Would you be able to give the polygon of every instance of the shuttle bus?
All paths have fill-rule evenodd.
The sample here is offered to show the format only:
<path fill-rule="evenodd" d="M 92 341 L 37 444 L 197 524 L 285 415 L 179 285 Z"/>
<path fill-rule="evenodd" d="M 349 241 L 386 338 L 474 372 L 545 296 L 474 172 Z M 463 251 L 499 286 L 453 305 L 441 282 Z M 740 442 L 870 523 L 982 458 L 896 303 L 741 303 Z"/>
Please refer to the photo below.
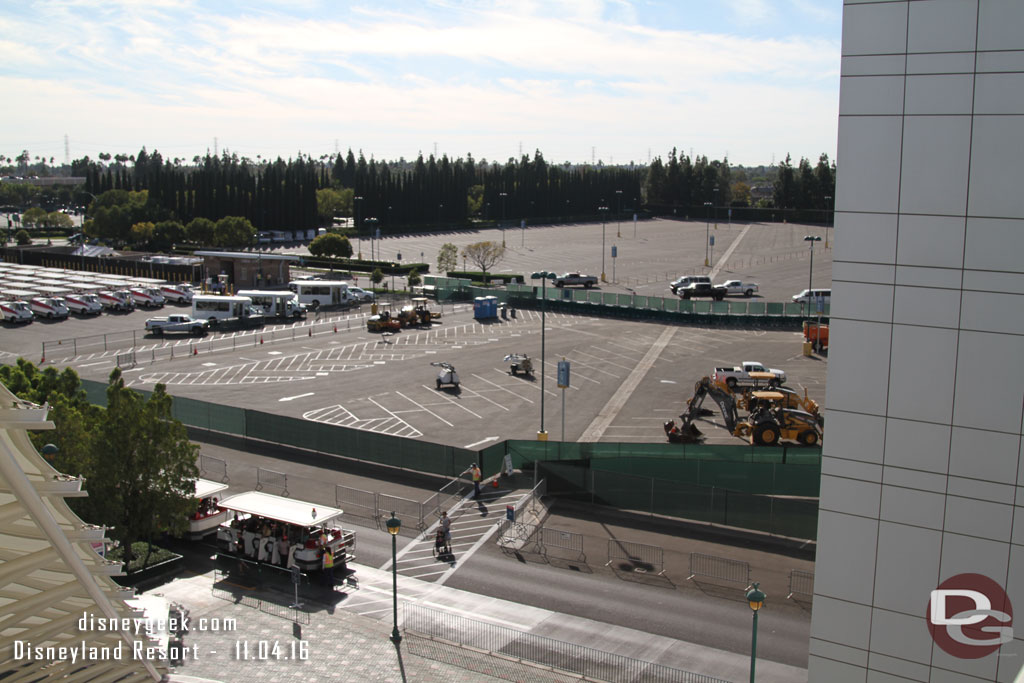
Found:
<path fill-rule="evenodd" d="M 208 295 L 195 295 L 192 300 L 192 317 L 201 320 L 207 320 L 211 326 L 215 326 L 222 322 L 233 321 L 248 323 L 262 324 L 262 315 L 252 309 L 252 301 L 249 297 L 243 296 Z"/>
<path fill-rule="evenodd" d="M 355 532 L 340 528 L 341 509 L 255 491 L 251 491 L 226 498 L 218 503 L 219 507 L 227 511 L 231 519 L 222 523 L 217 530 L 217 546 L 222 553 L 285 567 L 296 566 L 302 571 L 319 571 L 322 567 L 323 548 L 330 547 L 335 559 L 335 567 L 344 574 L 347 563 L 354 560 Z"/>
<path fill-rule="evenodd" d="M 300 303 L 310 305 L 316 308 L 323 306 L 340 305 L 348 305 L 354 303 L 354 298 L 348 291 L 349 283 L 341 281 L 319 280 L 297 280 L 289 283 L 288 287 L 296 294 Z"/>
<path fill-rule="evenodd" d="M 263 290 L 240 290 L 236 295 L 250 298 L 254 307 L 262 310 L 263 315 L 267 317 L 288 318 L 298 318 L 305 317 L 306 313 L 305 307 L 299 302 L 295 293 L 289 290 L 279 290 L 275 291 Z"/>

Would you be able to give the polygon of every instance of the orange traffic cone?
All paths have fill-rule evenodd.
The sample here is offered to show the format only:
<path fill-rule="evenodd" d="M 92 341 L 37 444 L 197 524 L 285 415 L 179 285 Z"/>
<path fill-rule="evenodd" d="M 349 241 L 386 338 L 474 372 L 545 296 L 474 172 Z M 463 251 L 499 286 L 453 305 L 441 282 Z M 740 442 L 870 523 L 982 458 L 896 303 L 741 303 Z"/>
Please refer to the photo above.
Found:
<path fill-rule="evenodd" d="M 264 342 L 262 335 L 260 338 L 260 344 L 262 345 Z"/>
<path fill-rule="evenodd" d="M 197 347 L 194 347 L 193 350 L 193 355 L 197 355 L 198 351 Z"/>
<path fill-rule="evenodd" d="M 499 484 L 497 479 L 493 479 L 495 480 L 492 480 L 492 487 L 496 489 L 499 488 Z"/>
<path fill-rule="evenodd" d="M 334 324 L 334 330 L 333 328 L 334 333 L 337 333 L 337 326 L 338 325 Z"/>
<path fill-rule="evenodd" d="M 44 355 L 41 359 L 40 364 L 41 365 L 45 363 L 45 357 Z"/>

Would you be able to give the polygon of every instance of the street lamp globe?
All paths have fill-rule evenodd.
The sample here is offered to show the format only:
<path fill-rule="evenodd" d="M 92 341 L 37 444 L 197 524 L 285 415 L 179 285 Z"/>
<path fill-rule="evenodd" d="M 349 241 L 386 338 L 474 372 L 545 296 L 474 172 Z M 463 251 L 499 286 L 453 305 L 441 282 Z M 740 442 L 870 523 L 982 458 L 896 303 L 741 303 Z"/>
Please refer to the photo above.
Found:
<path fill-rule="evenodd" d="M 388 532 L 393 535 L 398 535 L 400 531 L 401 525 L 401 521 L 396 517 L 393 511 L 391 518 L 386 521 L 386 527 Z"/>
<path fill-rule="evenodd" d="M 752 611 L 757 612 L 762 608 L 767 597 L 765 593 L 759 589 L 759 583 L 755 582 L 747 592 L 745 597 Z"/>

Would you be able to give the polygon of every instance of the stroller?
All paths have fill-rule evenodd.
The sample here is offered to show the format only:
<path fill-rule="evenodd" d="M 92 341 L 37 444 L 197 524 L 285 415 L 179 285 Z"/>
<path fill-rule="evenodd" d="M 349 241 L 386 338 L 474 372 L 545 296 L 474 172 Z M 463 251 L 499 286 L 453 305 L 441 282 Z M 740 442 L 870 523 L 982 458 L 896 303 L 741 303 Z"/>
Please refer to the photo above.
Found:
<path fill-rule="evenodd" d="M 442 527 L 438 527 L 435 536 L 435 542 L 433 550 L 433 554 L 436 559 L 452 553 L 446 537 L 445 531 Z"/>

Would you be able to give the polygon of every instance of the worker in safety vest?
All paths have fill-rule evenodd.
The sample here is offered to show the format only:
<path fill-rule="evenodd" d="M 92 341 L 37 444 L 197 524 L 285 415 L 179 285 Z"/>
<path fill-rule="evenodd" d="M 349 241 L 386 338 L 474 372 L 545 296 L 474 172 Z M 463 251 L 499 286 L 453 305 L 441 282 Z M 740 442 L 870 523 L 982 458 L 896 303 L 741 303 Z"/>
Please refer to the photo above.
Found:
<path fill-rule="evenodd" d="M 480 497 L 480 483 L 482 479 L 482 472 L 475 462 L 471 466 L 471 474 L 474 487 L 474 497 L 475 499 Z"/>
<path fill-rule="evenodd" d="M 327 585 L 333 587 L 334 583 L 333 569 L 334 565 L 334 557 L 333 553 L 329 547 L 325 547 L 322 558 L 324 580 Z"/>

